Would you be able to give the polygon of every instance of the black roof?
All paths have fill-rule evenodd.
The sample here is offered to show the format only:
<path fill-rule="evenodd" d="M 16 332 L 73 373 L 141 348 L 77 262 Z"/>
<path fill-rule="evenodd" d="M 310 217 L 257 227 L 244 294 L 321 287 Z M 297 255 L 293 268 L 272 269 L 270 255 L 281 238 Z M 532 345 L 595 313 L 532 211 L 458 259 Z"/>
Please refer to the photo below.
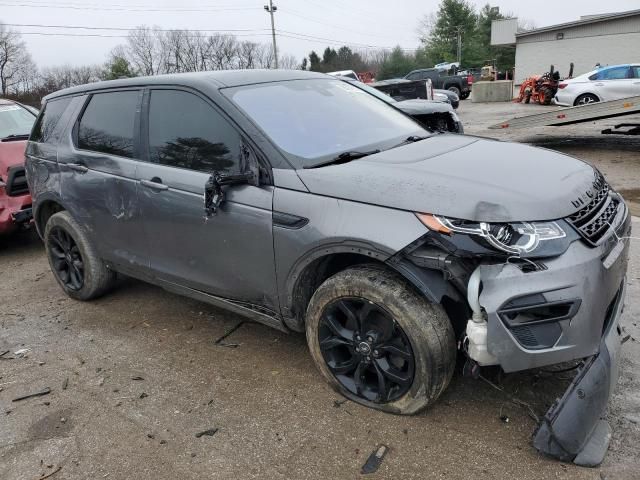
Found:
<path fill-rule="evenodd" d="M 244 70 L 226 70 L 171 74 L 142 77 L 136 77 L 117 80 L 97 82 L 64 89 L 53 93 L 45 97 L 45 100 L 65 95 L 70 95 L 99 90 L 152 85 L 178 85 L 196 88 L 221 88 L 260 83 L 317 78 L 335 79 L 336 78 L 321 73 L 298 70 L 284 70 L 246 69 Z"/>

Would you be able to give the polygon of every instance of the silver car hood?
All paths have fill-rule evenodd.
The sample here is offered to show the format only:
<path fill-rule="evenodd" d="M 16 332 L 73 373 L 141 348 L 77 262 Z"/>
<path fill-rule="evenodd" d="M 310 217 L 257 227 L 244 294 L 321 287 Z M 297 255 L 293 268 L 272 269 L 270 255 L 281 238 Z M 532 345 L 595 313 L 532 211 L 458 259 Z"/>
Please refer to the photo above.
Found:
<path fill-rule="evenodd" d="M 494 222 L 547 220 L 563 218 L 576 212 L 595 189 L 596 170 L 584 162 L 550 150 L 468 136 L 443 134 L 344 164 L 296 171 L 311 193 L 416 212 L 433 213 L 468 220 Z"/>

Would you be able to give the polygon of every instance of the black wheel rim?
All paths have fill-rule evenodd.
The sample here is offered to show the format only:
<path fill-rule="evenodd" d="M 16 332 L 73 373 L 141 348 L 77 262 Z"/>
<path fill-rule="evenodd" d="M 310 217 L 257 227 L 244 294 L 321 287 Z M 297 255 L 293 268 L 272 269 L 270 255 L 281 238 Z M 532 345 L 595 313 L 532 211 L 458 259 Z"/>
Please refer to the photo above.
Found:
<path fill-rule="evenodd" d="M 409 339 L 387 310 L 363 298 L 353 297 L 342 297 L 328 304 L 323 311 L 318 332 L 320 349 L 327 366 L 337 380 L 346 390 L 359 397 L 374 403 L 387 403 L 402 397 L 410 388 L 414 379 L 415 360 Z"/>
<path fill-rule="evenodd" d="M 71 235 L 63 229 L 55 226 L 50 232 L 48 239 L 49 252 L 54 272 L 60 281 L 70 290 L 76 291 L 82 288 L 84 281 L 84 266 L 82 257 L 79 249 L 75 241 Z"/>

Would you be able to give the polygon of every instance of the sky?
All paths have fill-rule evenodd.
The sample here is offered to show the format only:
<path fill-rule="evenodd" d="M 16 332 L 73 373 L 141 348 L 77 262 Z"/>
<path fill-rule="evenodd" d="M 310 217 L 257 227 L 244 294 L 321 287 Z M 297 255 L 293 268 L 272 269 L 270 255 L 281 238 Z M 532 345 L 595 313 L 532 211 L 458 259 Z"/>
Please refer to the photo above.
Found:
<path fill-rule="evenodd" d="M 140 25 L 157 26 L 168 29 L 216 30 L 236 34 L 240 40 L 271 42 L 269 15 L 264 9 L 265 0 L 124 0 L 0 0 L 0 22 L 22 33 L 32 57 L 40 67 L 65 64 L 76 65 L 104 63 L 111 48 L 125 41 L 126 30 L 97 30 L 104 27 L 122 29 L 133 28 Z M 293 55 L 301 60 L 313 49 L 320 52 L 328 45 L 336 47 L 345 44 L 354 48 L 402 46 L 407 49 L 416 48 L 419 44 L 417 28 L 422 16 L 438 11 L 439 0 L 291 0 L 273 0 L 277 8 L 275 19 L 279 53 Z M 539 27 L 575 20 L 582 15 L 623 11 L 640 8 L 639 0 L 566 0 L 562 1 L 550 0 L 524 1 L 520 0 L 470 0 L 478 9 L 487 3 L 499 7 L 503 14 L 510 13 Z M 93 27 L 97 29 L 62 28 L 58 26 Z M 81 36 L 56 36 L 54 32 Z"/>

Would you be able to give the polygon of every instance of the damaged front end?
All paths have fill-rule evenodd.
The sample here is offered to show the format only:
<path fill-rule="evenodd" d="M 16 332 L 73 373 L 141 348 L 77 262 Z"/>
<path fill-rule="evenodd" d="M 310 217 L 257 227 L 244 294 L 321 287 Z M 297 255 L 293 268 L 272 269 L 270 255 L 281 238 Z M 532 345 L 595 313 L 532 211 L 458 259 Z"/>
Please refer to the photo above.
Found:
<path fill-rule="evenodd" d="M 533 434 L 533 446 L 543 454 L 584 466 L 597 466 L 604 459 L 611 435 L 611 428 L 603 418 L 609 398 L 617 382 L 621 332 L 619 321 L 624 306 L 626 273 L 628 260 L 628 242 L 623 239 L 630 234 L 630 216 L 622 199 L 611 194 L 618 207 L 607 220 L 607 232 L 593 243 L 568 219 L 546 222 L 513 224 L 512 233 L 488 224 L 449 223 L 431 215 L 417 215 L 431 231 L 394 257 L 390 263 L 418 287 L 417 279 L 430 286 L 433 279 L 421 271 L 442 271 L 436 288 L 422 289 L 432 300 L 442 303 L 453 323 L 471 367 L 464 371 L 478 374 L 482 366 L 498 365 L 507 373 L 532 369 L 581 360 L 576 376 L 562 397 L 553 404 Z"/>

